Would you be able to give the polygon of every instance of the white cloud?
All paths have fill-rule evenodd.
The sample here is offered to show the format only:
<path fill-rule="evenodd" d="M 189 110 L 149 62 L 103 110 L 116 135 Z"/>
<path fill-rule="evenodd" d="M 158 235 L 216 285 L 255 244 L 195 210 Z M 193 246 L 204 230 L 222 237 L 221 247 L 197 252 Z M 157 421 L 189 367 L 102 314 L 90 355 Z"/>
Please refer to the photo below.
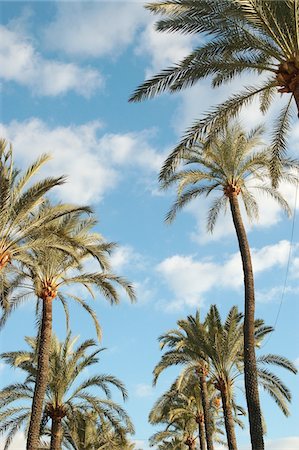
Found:
<path fill-rule="evenodd" d="M 113 2 L 108 2 L 72 2 L 71 6 L 64 2 L 57 3 L 57 12 L 54 21 L 45 29 L 44 36 L 47 45 L 52 49 L 61 50 L 68 54 L 83 57 L 97 57 L 107 55 L 114 57 L 119 55 L 133 40 L 139 27 L 147 20 L 148 14 L 144 9 L 142 3 L 132 2 Z"/>
<path fill-rule="evenodd" d="M 299 447 L 299 436 L 291 436 L 289 437 L 281 438 L 277 439 L 273 439 L 265 440 L 265 450 L 297 450 Z M 249 445 L 241 445 L 243 446 L 239 446 L 240 450 L 251 450 L 251 446 Z M 216 445 L 215 450 L 223 450 L 223 446 L 217 446 Z"/>
<path fill-rule="evenodd" d="M 160 164 L 161 156 L 147 143 L 150 136 L 149 132 L 118 134 L 105 134 L 99 135 L 102 126 L 99 121 L 91 122 L 77 126 L 73 125 L 51 128 L 41 120 L 34 118 L 24 122 L 18 122 L 14 121 L 7 125 L 0 124 L 0 135 L 12 142 L 17 160 L 24 166 L 31 162 L 43 152 L 50 153 L 53 157 L 41 175 L 50 174 L 54 176 L 64 174 L 68 175 L 68 182 L 60 188 L 56 188 L 56 195 L 64 201 L 71 201 L 77 203 L 86 203 L 100 201 L 106 193 L 113 189 L 125 174 L 124 169 L 131 170 L 138 169 L 139 173 L 145 174 L 156 172 Z"/>
<path fill-rule="evenodd" d="M 14 450 L 25 450 L 26 448 L 26 441 L 23 433 L 21 432 L 17 432 L 12 442 L 11 447 Z M 4 442 L 4 438 L 2 435 L 0 442 L 0 450 L 3 450 L 4 448 L 5 440 Z"/>
<path fill-rule="evenodd" d="M 168 286 L 173 295 L 174 299 L 167 303 L 166 309 L 170 311 L 182 309 L 185 304 L 190 307 L 203 305 L 206 293 L 215 288 L 237 289 L 243 286 L 243 278 L 241 261 L 239 252 L 229 256 L 222 264 L 211 260 L 197 260 L 192 256 L 175 255 L 164 260 L 157 266 L 157 270 Z M 266 246 L 258 250 L 252 248 L 252 257 L 253 267 L 255 275 L 277 266 L 280 267 L 286 264 L 289 252 L 289 243 L 286 241 L 282 241 L 271 246 Z"/>
<path fill-rule="evenodd" d="M 151 278 L 147 277 L 142 279 L 142 281 L 136 281 L 135 279 L 134 285 L 137 301 L 137 307 L 139 306 L 143 306 L 143 305 L 155 300 L 156 299 L 158 295 L 157 290 L 153 285 L 153 281 Z"/>
<path fill-rule="evenodd" d="M 211 289 L 215 282 L 215 274 L 217 269 L 217 265 L 213 263 L 195 261 L 192 256 L 185 256 L 175 255 L 164 260 L 157 266 L 157 270 L 162 276 L 172 292 L 175 296 L 175 300 L 168 304 L 168 309 L 181 309 L 184 304 L 191 306 L 199 305 L 203 300 L 203 294 Z"/>
<path fill-rule="evenodd" d="M 27 37 L 0 25 L 0 77 L 5 81 L 13 81 L 31 89 L 34 94 L 48 96 L 56 96 L 70 91 L 74 91 L 78 94 L 88 97 L 96 90 L 103 86 L 103 79 L 101 75 L 97 70 L 89 68 L 83 68 L 73 63 L 66 63 L 55 60 L 48 60 L 42 57 L 34 48 L 32 44 Z"/>
<path fill-rule="evenodd" d="M 148 443 L 146 441 L 142 440 L 133 440 L 133 442 L 134 442 L 136 446 L 136 450 L 153 450 L 153 447 L 150 447 Z"/>
<path fill-rule="evenodd" d="M 283 286 L 276 286 L 274 287 L 269 289 L 257 290 L 256 293 L 256 301 L 262 303 L 269 303 L 280 300 L 281 299 L 282 293 L 288 291 L 286 292 L 291 292 L 292 290 L 293 289 L 289 288 L 285 290 L 284 291 Z"/>
<path fill-rule="evenodd" d="M 265 444 L 265 449 L 268 450 L 295 450 L 299 448 L 299 436 L 295 436 L 293 437 L 289 437 L 278 439 L 267 440 Z"/>
<path fill-rule="evenodd" d="M 137 133 L 115 134 L 106 134 L 101 141 L 101 145 L 105 151 L 106 156 L 117 166 L 127 165 L 128 166 L 137 166 L 144 169 L 146 168 L 152 171 L 158 172 L 164 159 L 163 155 L 156 153 L 147 141 L 151 138 L 152 133 L 150 130 Z"/>
<path fill-rule="evenodd" d="M 153 389 L 151 385 L 144 383 L 142 383 L 137 385 L 135 389 L 135 393 L 137 397 L 146 398 L 144 397 L 149 397 L 153 395 Z"/>
<path fill-rule="evenodd" d="M 110 262 L 113 270 L 117 273 L 121 272 L 130 265 L 130 268 L 142 267 L 144 263 L 143 257 L 139 254 L 130 246 L 118 246 L 113 252 L 110 258 Z"/>

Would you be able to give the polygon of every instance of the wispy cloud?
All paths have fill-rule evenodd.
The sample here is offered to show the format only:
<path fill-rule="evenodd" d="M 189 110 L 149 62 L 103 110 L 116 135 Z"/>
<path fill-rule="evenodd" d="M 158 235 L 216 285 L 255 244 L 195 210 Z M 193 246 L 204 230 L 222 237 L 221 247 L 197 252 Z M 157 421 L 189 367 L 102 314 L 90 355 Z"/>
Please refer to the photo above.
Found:
<path fill-rule="evenodd" d="M 47 45 L 51 49 L 63 51 L 69 55 L 83 57 L 81 58 L 93 57 L 109 56 L 113 58 L 119 56 L 126 47 L 132 43 L 140 26 L 147 21 L 148 15 L 140 2 L 108 2 L 73 2 L 71 7 L 67 2 L 57 2 L 57 10 L 55 18 L 46 28 L 44 32 L 44 38 Z"/>
<path fill-rule="evenodd" d="M 46 166 L 46 172 L 41 172 L 42 176 L 50 171 L 51 175 L 67 174 L 68 182 L 60 188 L 56 188 L 56 194 L 59 199 L 80 203 L 87 203 L 101 201 L 104 195 L 110 191 L 132 170 L 139 174 L 141 179 L 147 174 L 156 173 L 160 164 L 162 156 L 149 144 L 151 133 L 146 131 L 133 133 L 117 134 L 111 134 L 103 133 L 101 122 L 97 121 L 75 126 L 75 125 L 55 127 L 51 128 L 44 122 L 38 119 L 31 119 L 24 122 L 18 122 L 14 121 L 8 124 L 0 124 L 0 135 L 13 143 L 16 158 L 23 165 L 30 163 L 43 152 L 49 153 L 54 157 Z"/>
<path fill-rule="evenodd" d="M 214 289 L 239 289 L 243 284 L 242 267 L 239 253 L 231 254 L 222 264 L 213 260 L 199 260 L 193 256 L 174 255 L 162 261 L 157 267 L 158 272 L 173 294 L 173 300 L 168 302 L 164 308 L 170 311 L 175 310 L 181 310 L 185 305 L 190 306 L 198 306 L 202 305 L 205 299 L 205 294 Z M 270 269 L 283 266 L 286 264 L 289 252 L 289 241 L 281 241 L 276 244 L 267 246 L 260 249 L 252 249 L 253 268 L 256 275 Z"/>
<path fill-rule="evenodd" d="M 265 446 L 267 450 L 297 450 L 299 447 L 299 436 L 289 436 L 291 437 L 286 437 L 282 438 L 267 440 L 265 442 Z M 248 445 L 241 445 L 243 446 L 239 446 L 240 450 L 250 450 L 252 446 Z M 223 450 L 223 446 L 217 446 L 216 445 L 215 450 Z"/>
<path fill-rule="evenodd" d="M 144 383 L 137 384 L 137 385 L 135 389 L 135 395 L 138 397 L 144 398 L 147 397 L 151 397 L 153 394 L 153 389 L 151 385 Z"/>
<path fill-rule="evenodd" d="M 96 90 L 103 87 L 103 78 L 99 71 L 94 69 L 81 67 L 76 64 L 57 60 L 44 58 L 34 47 L 28 37 L 6 27 L 0 25 L 0 78 L 5 81 L 11 81 L 27 87 L 36 95 L 45 96 L 57 96 L 73 91 L 82 96 L 88 97 Z"/>
<path fill-rule="evenodd" d="M 12 442 L 11 447 L 12 449 L 17 450 L 25 450 L 26 448 L 26 442 L 24 434 L 21 432 L 17 432 Z M 5 441 L 4 438 L 6 437 L 2 436 L 0 439 L 0 450 L 3 450 L 4 448 Z"/>

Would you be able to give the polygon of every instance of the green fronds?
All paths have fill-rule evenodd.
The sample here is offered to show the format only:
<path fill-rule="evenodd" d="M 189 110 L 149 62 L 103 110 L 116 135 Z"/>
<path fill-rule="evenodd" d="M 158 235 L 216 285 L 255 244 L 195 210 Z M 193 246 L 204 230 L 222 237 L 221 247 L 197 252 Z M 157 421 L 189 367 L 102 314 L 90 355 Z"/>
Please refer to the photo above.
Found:
<path fill-rule="evenodd" d="M 160 172 L 159 178 L 160 182 L 168 179 L 177 168 L 184 156 L 186 149 L 190 149 L 199 140 L 208 137 L 210 141 L 216 138 L 219 133 L 226 128 L 229 121 L 235 119 L 242 108 L 246 106 L 265 90 L 269 89 L 273 85 L 268 82 L 259 87 L 253 86 L 249 86 L 242 92 L 232 95 L 228 100 L 212 109 L 200 120 L 195 122 L 194 125 L 189 128 L 178 145 L 170 154 L 165 161 Z"/>
<path fill-rule="evenodd" d="M 191 188 L 187 190 L 183 193 L 179 195 L 176 201 L 166 215 L 165 220 L 166 222 L 171 223 L 175 218 L 178 211 L 180 210 L 187 204 L 192 200 L 203 194 L 208 192 L 208 188 L 204 187 L 200 188 Z"/>
<path fill-rule="evenodd" d="M 212 204 L 212 205 L 209 210 L 207 220 L 207 228 L 208 232 L 213 233 L 214 228 L 216 224 L 218 216 L 221 211 L 227 204 L 227 199 L 223 194 L 222 196 L 216 199 Z"/>
<path fill-rule="evenodd" d="M 135 432 L 133 426 L 125 410 L 111 399 L 112 395 L 111 387 L 121 392 L 124 401 L 127 397 L 127 391 L 122 382 L 112 375 L 108 374 L 98 374 L 85 379 L 78 386 L 78 378 L 86 368 L 98 364 L 98 354 L 104 350 L 97 348 L 94 340 L 90 339 L 83 342 L 75 347 L 76 338 L 72 338 L 70 333 L 64 342 L 59 342 L 55 335 L 52 339 L 50 356 L 49 379 L 46 395 L 44 413 L 44 422 L 51 420 L 46 411 L 50 403 L 54 409 L 59 405 L 63 405 L 66 415 L 62 421 L 66 441 L 75 431 L 73 427 L 82 416 L 87 417 L 92 416 L 98 430 L 106 427 L 106 420 L 109 424 L 110 431 L 125 439 L 127 434 Z M 17 366 L 22 369 L 30 380 L 25 383 L 16 383 L 6 387 L 0 391 L 0 432 L 6 432 L 7 449 L 9 446 L 12 438 L 17 430 L 26 426 L 30 417 L 31 407 L 26 405 L 32 401 L 35 378 L 32 374 L 36 374 L 37 362 L 35 351 L 37 344 L 36 339 L 28 338 L 26 340 L 33 351 L 8 352 L 2 355 L 3 359 L 15 367 Z M 43 433 L 48 433 L 44 423 Z M 100 395 L 93 394 L 100 391 Z"/>
<path fill-rule="evenodd" d="M 268 354 L 266 355 L 261 356 L 256 360 L 260 363 L 265 364 L 271 364 L 279 366 L 277 367 L 282 367 L 291 372 L 295 374 L 297 374 L 298 371 L 296 367 L 291 361 L 284 357 L 279 355 Z"/>
<path fill-rule="evenodd" d="M 287 149 L 287 138 L 290 127 L 290 121 L 292 109 L 292 95 L 288 103 L 283 107 L 278 117 L 274 123 L 272 138 L 271 153 L 270 170 L 273 186 L 276 188 L 281 177 L 282 171 L 282 160 L 286 157 Z"/>
<path fill-rule="evenodd" d="M 261 85 L 247 86 L 244 91 L 234 94 L 223 103 L 214 108 L 187 130 L 181 141 L 165 161 L 160 174 L 160 182 L 170 177 L 180 163 L 187 148 L 191 148 L 205 133 L 216 135 L 232 119 L 255 98 L 259 99 L 261 112 L 266 113 L 279 92 L 279 81 L 277 74 L 284 63 L 291 61 L 299 51 L 298 0 L 267 0 L 236 0 L 232 1 L 222 0 L 203 0 L 196 2 L 185 0 L 171 0 L 163 2 L 151 3 L 146 7 L 152 12 L 163 16 L 156 24 L 156 29 L 163 32 L 177 32 L 190 35 L 197 34 L 200 38 L 200 43 L 187 57 L 156 75 L 139 86 L 131 96 L 130 101 L 139 101 L 156 96 L 165 91 L 172 93 L 191 86 L 203 79 L 210 79 L 212 87 L 217 87 L 226 82 L 232 82 L 244 73 L 254 72 L 262 81 L 265 74 L 271 72 L 271 77 Z M 287 106 L 281 112 L 273 134 L 272 165 L 271 173 L 275 185 L 280 175 L 280 156 L 284 155 L 286 143 L 286 112 L 295 98 L 291 93 Z"/>
<path fill-rule="evenodd" d="M 184 149 L 180 159 L 184 168 L 176 168 L 176 164 L 172 167 L 169 157 L 170 165 L 166 162 L 161 174 L 161 183 L 163 188 L 168 188 L 174 184 L 178 187 L 176 199 L 166 216 L 166 222 L 172 222 L 180 210 L 192 200 L 203 196 L 208 197 L 211 193 L 215 194 L 207 216 L 207 230 L 212 233 L 221 211 L 225 211 L 228 203 L 230 186 L 238 191 L 244 204 L 249 221 L 258 220 L 258 204 L 253 191 L 258 190 L 262 193 L 274 199 L 286 213 L 290 215 L 290 210 L 286 201 L 276 189 L 272 187 L 270 175 L 271 167 L 271 161 L 268 149 L 263 148 L 262 134 L 264 130 L 262 125 L 246 133 L 238 123 L 234 123 L 221 130 L 214 136 L 208 135 L 201 143 L 188 150 Z M 281 161 L 280 180 L 289 183 L 297 184 L 298 161 L 282 157 Z"/>
<path fill-rule="evenodd" d="M 214 428 L 218 430 L 218 422 L 223 424 L 223 413 L 219 404 L 215 407 L 214 401 L 219 401 L 219 391 L 225 387 L 233 416 L 235 425 L 244 426 L 239 417 L 246 414 L 244 409 L 235 403 L 235 397 L 234 393 L 237 381 L 244 372 L 243 348 L 244 342 L 243 330 L 244 326 L 243 315 L 236 306 L 231 308 L 224 322 L 215 304 L 211 306 L 203 322 L 200 321 L 200 315 L 198 310 L 195 316 L 189 315 L 186 319 L 182 319 L 177 322 L 177 327 L 161 335 L 159 339 L 162 344 L 162 349 L 166 349 L 154 370 L 154 385 L 162 372 L 168 368 L 179 365 L 181 369 L 178 376 L 167 391 L 157 400 L 152 409 L 149 418 L 151 424 L 165 424 L 165 429 L 152 437 L 154 443 L 162 438 L 170 442 L 170 437 L 179 437 L 182 424 L 185 430 L 190 425 L 197 427 L 196 418 L 203 413 L 201 378 L 203 375 L 207 381 L 209 397 L 209 409 L 213 417 Z M 276 355 L 262 355 L 257 358 L 258 378 L 259 385 L 271 396 L 285 415 L 289 414 L 289 405 L 291 398 L 290 391 L 279 377 L 264 367 L 274 365 L 288 370 L 293 373 L 297 372 L 296 368 L 290 360 Z M 263 320 L 257 319 L 255 323 L 255 343 L 257 348 L 269 332 L 273 331 L 271 327 L 265 325 Z"/>

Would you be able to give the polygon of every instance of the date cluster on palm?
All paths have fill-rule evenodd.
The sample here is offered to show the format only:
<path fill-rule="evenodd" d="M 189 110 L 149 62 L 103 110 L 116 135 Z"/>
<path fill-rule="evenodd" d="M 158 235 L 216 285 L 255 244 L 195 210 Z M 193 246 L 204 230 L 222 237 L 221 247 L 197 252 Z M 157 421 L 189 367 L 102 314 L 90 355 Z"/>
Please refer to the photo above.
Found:
<path fill-rule="evenodd" d="M 0 270 L 2 269 L 10 262 L 11 258 L 10 254 L 8 252 L 4 252 L 4 253 L 0 255 Z"/>
<path fill-rule="evenodd" d="M 278 91 L 281 93 L 294 93 L 299 86 L 299 55 L 298 55 L 280 64 L 278 69 L 276 78 L 279 86 L 281 86 Z"/>
<path fill-rule="evenodd" d="M 44 283 L 40 297 L 40 298 L 45 299 L 43 300 L 49 299 L 53 300 L 57 295 L 57 287 L 54 283 L 48 282 L 50 283 Z"/>
<path fill-rule="evenodd" d="M 48 403 L 46 406 L 46 412 L 48 416 L 52 419 L 59 420 L 63 419 L 66 415 L 67 413 L 66 409 L 64 405 L 59 405 L 55 407 L 54 407 L 52 403 Z"/>

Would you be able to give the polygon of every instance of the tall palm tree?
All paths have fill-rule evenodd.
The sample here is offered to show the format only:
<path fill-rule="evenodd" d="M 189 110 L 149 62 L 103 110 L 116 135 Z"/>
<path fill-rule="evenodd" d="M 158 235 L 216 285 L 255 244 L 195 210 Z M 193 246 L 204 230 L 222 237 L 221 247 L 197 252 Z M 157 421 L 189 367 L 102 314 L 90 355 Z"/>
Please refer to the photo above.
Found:
<path fill-rule="evenodd" d="M 254 327 L 255 315 L 255 303 L 254 280 L 250 249 L 239 203 L 239 196 L 242 200 L 250 220 L 258 218 L 258 205 L 251 191 L 254 188 L 277 201 L 285 211 L 289 212 L 288 204 L 277 191 L 268 184 L 270 159 L 268 149 L 260 149 L 262 128 L 258 128 L 246 134 L 237 123 L 225 128 L 215 139 L 203 141 L 201 145 L 190 150 L 186 150 L 184 156 L 184 164 L 188 169 L 177 170 L 171 177 L 165 179 L 162 185 L 165 189 L 175 183 L 178 187 L 177 199 L 167 215 L 166 220 L 172 221 L 179 210 L 196 197 L 205 196 L 215 194 L 213 202 L 208 214 L 207 225 L 208 230 L 212 232 L 220 212 L 228 205 L 230 209 L 238 241 L 243 270 L 245 295 L 244 338 L 245 383 L 247 403 L 249 415 L 251 441 L 254 449 L 263 449 L 263 432 L 258 388 L 255 349 Z M 281 159 L 281 178 L 287 182 L 296 182 L 297 178 L 290 173 L 290 169 L 296 165 L 293 161 L 286 159 Z"/>
<path fill-rule="evenodd" d="M 99 354 L 104 350 L 95 348 L 96 344 L 91 338 L 74 348 L 77 338 L 72 339 L 70 333 L 65 341 L 60 343 L 54 335 L 52 338 L 51 345 L 49 375 L 45 401 L 43 403 L 43 419 L 40 432 L 45 433 L 47 423 L 50 418 L 51 424 L 50 432 L 51 436 L 50 450 L 60 450 L 63 441 L 69 442 L 74 433 L 80 433 L 80 419 L 90 417 L 96 424 L 109 425 L 110 434 L 115 433 L 115 440 L 124 438 L 125 434 L 134 432 L 133 426 L 128 416 L 122 407 L 111 400 L 111 387 L 118 389 L 122 395 L 124 400 L 127 398 L 127 392 L 123 384 L 115 377 L 111 375 L 94 375 L 80 380 L 86 368 L 90 368 L 99 362 Z M 27 375 L 24 383 L 17 383 L 6 387 L 0 393 L 0 404 L 1 432 L 8 432 L 4 449 L 8 448 L 17 430 L 25 424 L 29 424 L 30 412 L 27 402 L 32 400 L 34 392 L 34 385 L 37 374 L 37 340 L 32 338 L 26 338 L 31 351 L 22 351 L 8 352 L 1 355 L 2 359 L 11 366 L 23 369 Z M 94 389 L 100 390 L 105 396 L 95 395 Z M 102 442 L 105 434 L 102 429 Z M 82 446 L 78 444 L 78 449 L 83 450 Z"/>
<path fill-rule="evenodd" d="M 161 72 L 145 82 L 135 91 L 130 100 L 139 101 L 156 95 L 164 91 L 175 92 L 190 86 L 204 78 L 211 77 L 212 87 L 218 87 L 224 83 L 233 81 L 242 74 L 254 73 L 260 81 L 231 96 L 223 103 L 213 108 L 203 119 L 195 121 L 194 125 L 188 129 L 184 137 L 168 158 L 160 174 L 164 178 L 174 170 L 186 147 L 191 147 L 203 132 L 222 129 L 230 117 L 235 117 L 242 108 L 257 98 L 260 102 L 260 108 L 263 113 L 267 111 L 274 98 L 282 93 L 286 98 L 286 103 L 279 115 L 273 130 L 272 155 L 272 174 L 277 181 L 280 171 L 279 159 L 286 149 L 286 134 L 288 130 L 292 104 L 295 102 L 299 116 L 299 0 L 217 0 L 166 0 L 149 3 L 146 7 L 155 14 L 162 15 L 162 19 L 158 20 L 156 27 L 159 31 L 201 35 L 200 44 L 186 58 Z"/>
<path fill-rule="evenodd" d="M 6 316 L 27 297 L 29 292 L 33 292 L 37 299 L 37 309 L 40 319 L 38 359 L 38 370 L 32 407 L 32 411 L 27 443 L 27 450 L 36 450 L 38 445 L 40 424 L 42 412 L 43 401 L 46 390 L 48 373 L 52 326 L 52 306 L 55 298 L 61 301 L 68 320 L 68 299 L 78 303 L 92 316 L 99 339 L 101 334 L 95 312 L 81 296 L 66 288 L 81 286 L 85 288 L 88 294 L 94 296 L 93 288 L 96 288 L 111 304 L 119 302 L 119 292 L 116 287 L 123 288 L 131 300 L 135 299 L 133 288 L 124 278 L 117 276 L 110 271 L 109 256 L 115 244 L 107 242 L 97 233 L 90 231 L 96 222 L 94 218 L 82 218 L 79 213 L 65 216 L 55 222 L 56 234 L 63 237 L 71 249 L 67 252 L 56 249 L 36 250 L 32 249 L 27 255 L 26 263 L 19 275 L 23 279 L 21 286 L 26 290 L 22 293 L 17 292 L 16 297 L 10 301 L 10 309 L 6 311 Z M 83 264 L 89 259 L 96 259 L 100 266 L 98 272 L 85 272 Z"/>

